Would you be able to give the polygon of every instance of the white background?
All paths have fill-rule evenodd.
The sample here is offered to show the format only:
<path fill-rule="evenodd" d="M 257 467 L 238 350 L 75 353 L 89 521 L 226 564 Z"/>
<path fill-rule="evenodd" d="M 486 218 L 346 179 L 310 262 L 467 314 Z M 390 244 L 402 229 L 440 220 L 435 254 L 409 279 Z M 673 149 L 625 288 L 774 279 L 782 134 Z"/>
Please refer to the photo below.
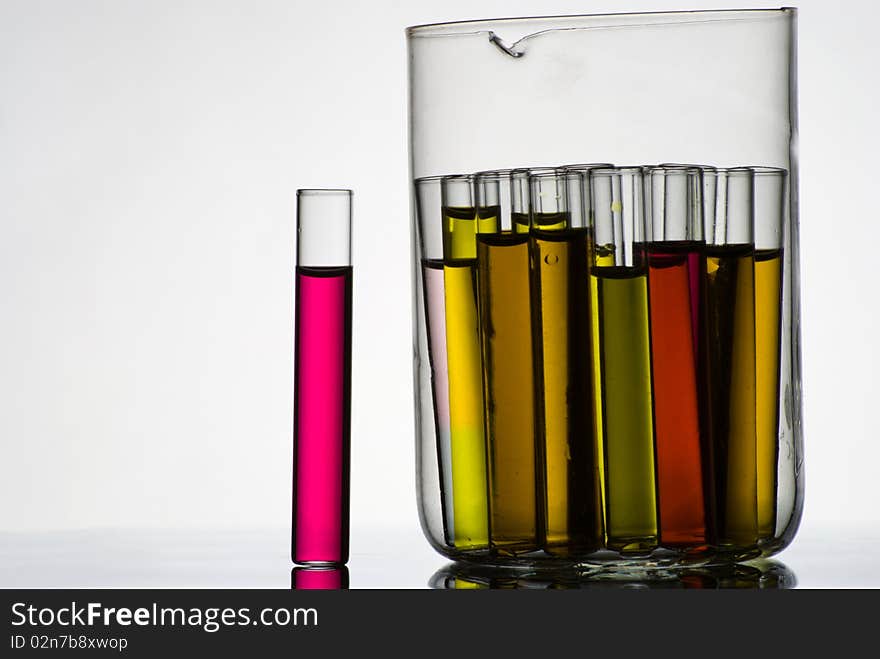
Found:
<path fill-rule="evenodd" d="M 429 22 L 502 16 L 722 7 L 716 3 L 445 0 L 441 2 L 165 1 L 1 1 L 0 10 L 0 533 L 91 529 L 274 529 L 283 544 L 289 527 L 291 462 L 294 193 L 297 187 L 352 187 L 356 194 L 352 472 L 353 550 L 388 528 L 420 547 L 414 483 L 409 210 L 407 194 L 405 26 Z M 815 537 L 836 526 L 880 532 L 880 433 L 876 422 L 880 393 L 877 381 L 880 295 L 874 281 L 880 233 L 877 208 L 878 39 L 876 2 L 800 2 L 799 51 L 804 420 L 807 494 L 802 532 Z"/>

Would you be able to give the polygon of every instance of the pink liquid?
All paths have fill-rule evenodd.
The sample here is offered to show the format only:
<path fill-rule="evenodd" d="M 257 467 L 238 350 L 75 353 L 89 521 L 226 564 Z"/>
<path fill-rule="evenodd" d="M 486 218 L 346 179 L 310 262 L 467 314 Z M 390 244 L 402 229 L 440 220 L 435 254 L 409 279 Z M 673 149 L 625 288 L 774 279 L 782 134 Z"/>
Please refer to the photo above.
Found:
<path fill-rule="evenodd" d="M 295 563 L 345 563 L 348 559 L 349 510 L 350 397 L 352 267 L 310 268 L 298 266 L 296 274 L 296 317 L 292 558 Z"/>
<path fill-rule="evenodd" d="M 426 322 L 428 329 L 429 356 L 432 378 L 432 391 L 434 403 L 438 459 L 442 506 L 441 507 L 445 540 L 451 546 L 454 542 L 452 531 L 454 527 L 452 491 L 451 441 L 449 391 L 447 353 L 444 274 L 442 261 L 426 260 L 423 264 L 423 276 Z"/>
<path fill-rule="evenodd" d="M 349 585 L 348 569 L 344 566 L 333 568 L 294 568 L 292 575 L 292 590 L 325 590 L 348 589 Z"/>

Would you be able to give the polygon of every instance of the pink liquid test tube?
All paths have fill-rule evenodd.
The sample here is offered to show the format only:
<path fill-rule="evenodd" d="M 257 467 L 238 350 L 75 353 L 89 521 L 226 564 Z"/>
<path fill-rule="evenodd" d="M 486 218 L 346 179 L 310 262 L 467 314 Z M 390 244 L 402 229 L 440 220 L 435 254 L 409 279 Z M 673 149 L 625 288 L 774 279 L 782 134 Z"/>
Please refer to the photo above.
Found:
<path fill-rule="evenodd" d="M 348 190 L 309 189 L 297 191 L 297 244 L 295 310 L 295 355 L 292 561 L 301 565 L 343 565 L 349 556 L 350 410 L 352 302 L 351 226 L 352 191 Z"/>

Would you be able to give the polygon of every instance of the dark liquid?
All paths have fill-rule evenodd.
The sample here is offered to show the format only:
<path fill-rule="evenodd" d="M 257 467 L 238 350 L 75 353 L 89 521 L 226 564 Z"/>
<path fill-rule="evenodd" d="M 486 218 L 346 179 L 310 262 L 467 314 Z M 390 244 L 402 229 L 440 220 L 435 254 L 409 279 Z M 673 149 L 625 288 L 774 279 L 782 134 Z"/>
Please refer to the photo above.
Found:
<path fill-rule="evenodd" d="M 547 553 L 566 555 L 572 551 L 600 548 L 602 544 L 602 518 L 598 460 L 593 411 L 592 348 L 588 259 L 588 234 L 586 229 L 539 230 L 533 225 L 531 233 L 532 267 L 532 303 L 535 345 L 538 440 L 541 446 L 543 485 L 541 489 L 544 524 L 542 542 Z M 538 226 L 554 225 L 567 219 L 546 218 Z"/>
<path fill-rule="evenodd" d="M 706 308 L 706 329 L 701 353 L 704 382 L 704 413 L 706 432 L 704 439 L 704 457 L 707 463 L 707 486 L 709 503 L 711 540 L 720 546 L 752 546 L 757 539 L 756 395 L 754 268 L 754 249 L 752 245 L 732 245 L 723 247 L 707 246 L 705 302 Z"/>

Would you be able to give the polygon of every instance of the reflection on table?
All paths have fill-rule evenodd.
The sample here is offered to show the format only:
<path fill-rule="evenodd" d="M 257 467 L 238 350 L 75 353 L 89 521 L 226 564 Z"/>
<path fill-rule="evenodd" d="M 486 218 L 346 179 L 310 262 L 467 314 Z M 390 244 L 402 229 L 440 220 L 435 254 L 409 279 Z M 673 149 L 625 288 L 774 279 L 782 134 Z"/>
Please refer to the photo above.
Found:
<path fill-rule="evenodd" d="M 628 570 L 604 568 L 590 569 L 506 568 L 460 563 L 452 563 L 438 570 L 430 579 L 429 586 L 436 589 L 671 589 L 792 589 L 798 584 L 795 575 L 785 564 L 775 560 L 756 560 L 743 563 L 714 566 Z"/>
<path fill-rule="evenodd" d="M 336 590 L 349 588 L 349 574 L 347 566 L 322 566 L 320 567 L 295 567 L 291 572 L 291 588 L 295 590 Z"/>

